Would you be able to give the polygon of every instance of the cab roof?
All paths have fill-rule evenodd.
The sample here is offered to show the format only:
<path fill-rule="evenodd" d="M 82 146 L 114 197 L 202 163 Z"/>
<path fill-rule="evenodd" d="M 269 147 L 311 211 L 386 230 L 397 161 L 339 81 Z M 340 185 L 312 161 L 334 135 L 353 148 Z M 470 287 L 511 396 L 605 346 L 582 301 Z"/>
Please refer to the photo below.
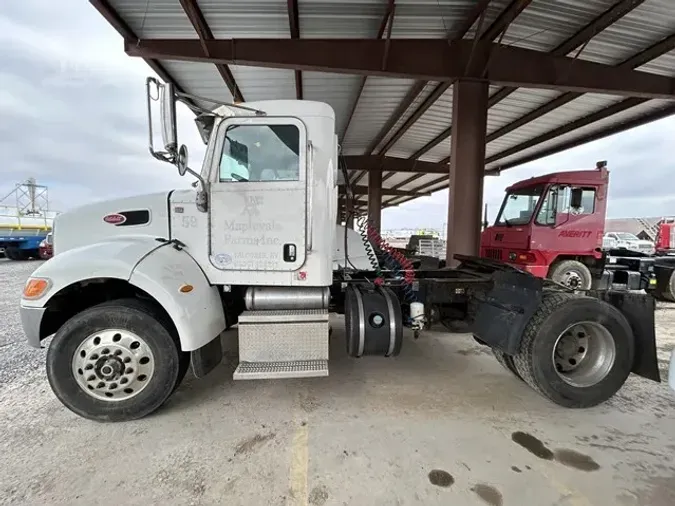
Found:
<path fill-rule="evenodd" d="M 603 183 L 607 183 L 609 172 L 605 167 L 591 170 L 563 171 L 551 173 L 544 175 L 531 178 L 517 182 L 507 188 L 506 191 L 508 192 L 523 188 L 529 187 L 541 184 L 562 183 L 581 185 L 587 184 L 590 185 L 595 185 Z"/>

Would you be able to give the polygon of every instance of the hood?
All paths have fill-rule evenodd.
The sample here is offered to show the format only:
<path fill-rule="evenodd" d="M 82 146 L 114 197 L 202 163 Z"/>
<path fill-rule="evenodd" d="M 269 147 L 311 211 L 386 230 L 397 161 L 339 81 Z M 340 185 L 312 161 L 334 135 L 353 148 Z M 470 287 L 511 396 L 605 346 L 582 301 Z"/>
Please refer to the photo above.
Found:
<path fill-rule="evenodd" d="M 529 247 L 529 240 L 530 236 L 528 227 L 522 226 L 493 226 L 485 229 L 481 235 L 481 248 L 497 248 L 526 249 Z"/>
<path fill-rule="evenodd" d="M 142 235 L 169 238 L 168 199 L 170 192 L 159 192 L 125 198 L 110 200 L 85 205 L 61 214 L 55 220 L 53 237 L 54 253 L 58 254 L 64 251 L 121 236 Z"/>

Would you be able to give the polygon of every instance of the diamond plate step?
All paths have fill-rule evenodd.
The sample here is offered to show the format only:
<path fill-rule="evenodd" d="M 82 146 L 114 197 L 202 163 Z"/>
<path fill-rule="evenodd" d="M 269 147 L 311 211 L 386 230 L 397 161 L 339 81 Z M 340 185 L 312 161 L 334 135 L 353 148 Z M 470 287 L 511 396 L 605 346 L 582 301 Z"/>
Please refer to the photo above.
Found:
<path fill-rule="evenodd" d="M 307 361 L 265 362 L 241 362 L 238 366 L 234 373 L 233 378 L 235 380 L 276 379 L 313 377 L 328 376 L 328 360 L 309 360 Z"/>

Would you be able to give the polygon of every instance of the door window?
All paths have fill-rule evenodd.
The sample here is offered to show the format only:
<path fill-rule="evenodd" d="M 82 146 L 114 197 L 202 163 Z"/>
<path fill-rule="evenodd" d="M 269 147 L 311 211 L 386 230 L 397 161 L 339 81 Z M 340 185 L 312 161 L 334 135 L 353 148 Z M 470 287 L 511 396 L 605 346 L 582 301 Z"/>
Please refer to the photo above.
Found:
<path fill-rule="evenodd" d="M 298 181 L 300 177 L 300 133 L 297 126 L 281 124 L 271 125 L 252 125 L 231 125 L 227 127 L 219 167 L 219 182 L 243 182 Z"/>

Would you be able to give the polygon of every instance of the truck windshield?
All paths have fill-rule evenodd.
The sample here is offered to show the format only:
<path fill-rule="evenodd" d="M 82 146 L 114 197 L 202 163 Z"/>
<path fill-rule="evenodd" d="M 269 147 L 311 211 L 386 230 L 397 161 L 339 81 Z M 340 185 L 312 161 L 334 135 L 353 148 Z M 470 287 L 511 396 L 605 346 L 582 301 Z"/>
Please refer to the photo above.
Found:
<path fill-rule="evenodd" d="M 522 188 L 509 192 L 506 196 L 500 212 L 494 225 L 504 225 L 508 226 L 517 225 L 523 225 L 529 223 L 539 200 L 544 190 L 544 185 L 533 186 Z"/>

